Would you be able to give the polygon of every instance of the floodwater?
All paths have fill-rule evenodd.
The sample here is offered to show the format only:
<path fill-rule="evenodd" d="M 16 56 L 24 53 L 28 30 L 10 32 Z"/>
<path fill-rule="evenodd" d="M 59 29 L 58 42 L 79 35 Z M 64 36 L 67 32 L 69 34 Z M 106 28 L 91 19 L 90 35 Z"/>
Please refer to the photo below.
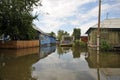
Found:
<path fill-rule="evenodd" d="M 120 52 L 96 52 L 96 50 L 88 49 L 82 49 L 78 46 L 69 47 L 49 46 L 48 47 L 34 48 L 22 49 L 16 50 L 12 50 L 0 49 L 0 80 L 120 80 Z"/>

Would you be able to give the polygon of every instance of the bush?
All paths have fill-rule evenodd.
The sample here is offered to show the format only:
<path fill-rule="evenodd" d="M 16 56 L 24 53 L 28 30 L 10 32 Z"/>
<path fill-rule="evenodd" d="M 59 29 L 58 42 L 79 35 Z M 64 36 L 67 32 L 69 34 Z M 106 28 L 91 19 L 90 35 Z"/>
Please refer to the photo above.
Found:
<path fill-rule="evenodd" d="M 100 50 L 103 51 L 108 51 L 112 49 L 111 45 L 108 43 L 106 42 L 108 41 L 102 40 L 100 43 Z"/>
<path fill-rule="evenodd" d="M 83 42 L 84 41 L 75 40 L 73 45 L 78 45 L 76 46 L 85 47 L 83 48 L 87 47 L 87 43 Z"/>
<path fill-rule="evenodd" d="M 79 40 L 75 40 L 73 44 L 73 46 L 80 46 L 80 41 Z"/>
<path fill-rule="evenodd" d="M 87 47 L 87 43 L 82 41 L 80 43 L 81 48 L 82 47 Z"/>

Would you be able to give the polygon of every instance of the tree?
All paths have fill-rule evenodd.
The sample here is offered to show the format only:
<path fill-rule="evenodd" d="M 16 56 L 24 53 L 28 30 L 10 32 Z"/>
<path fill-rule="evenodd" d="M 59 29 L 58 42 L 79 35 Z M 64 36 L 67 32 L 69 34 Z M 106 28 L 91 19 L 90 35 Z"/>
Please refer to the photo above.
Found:
<path fill-rule="evenodd" d="M 56 34 L 54 32 L 52 32 L 50 33 L 48 34 L 54 37 L 56 37 Z"/>
<path fill-rule="evenodd" d="M 33 34 L 35 35 L 37 33 L 34 29 L 33 31 L 32 25 L 32 21 L 37 18 L 37 15 L 33 16 L 30 12 L 32 11 L 33 7 L 33 5 L 37 5 L 35 6 L 39 5 L 39 0 L 0 0 L 0 26 L 1 34 L 4 34 L 5 36 L 10 35 L 10 36 L 12 40 L 21 39 L 21 40 L 28 39 L 32 39 L 35 37 L 30 35 L 34 35 Z"/>
<path fill-rule="evenodd" d="M 62 39 L 62 36 L 64 32 L 63 30 L 59 30 L 58 33 L 57 39 L 60 40 Z"/>
<path fill-rule="evenodd" d="M 72 36 L 74 36 L 75 40 L 79 40 L 80 39 L 81 31 L 79 28 L 74 28 L 74 30 Z"/>
<path fill-rule="evenodd" d="M 63 35 L 68 35 L 70 34 L 66 31 L 60 30 L 58 32 L 58 37 L 57 35 L 58 40 L 61 40 Z"/>
<path fill-rule="evenodd" d="M 64 35 L 68 35 L 70 34 L 66 31 L 65 30 Z"/>

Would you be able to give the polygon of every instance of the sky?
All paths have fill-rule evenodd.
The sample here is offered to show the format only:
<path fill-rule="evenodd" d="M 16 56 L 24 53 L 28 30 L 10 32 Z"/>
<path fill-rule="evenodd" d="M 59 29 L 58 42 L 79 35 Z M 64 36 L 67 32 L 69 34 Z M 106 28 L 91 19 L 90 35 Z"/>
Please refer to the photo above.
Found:
<path fill-rule="evenodd" d="M 81 30 L 81 35 L 85 35 L 85 33 L 89 28 L 98 23 L 98 0 L 42 0 L 42 6 L 40 6 L 34 7 L 32 14 L 35 15 L 35 14 L 39 14 L 38 19 L 34 20 L 34 22 L 33 22 L 36 26 L 37 27 L 42 30 L 42 31 L 46 33 L 50 33 L 52 31 L 56 33 L 57 35 L 58 30 L 62 30 L 66 31 L 71 34 L 73 33 L 73 29 L 76 28 L 80 28 Z M 108 18 L 108 19 L 115 18 L 120 18 L 120 0 L 100 0 L 102 1 L 101 4 L 101 21 L 102 21 Z"/>

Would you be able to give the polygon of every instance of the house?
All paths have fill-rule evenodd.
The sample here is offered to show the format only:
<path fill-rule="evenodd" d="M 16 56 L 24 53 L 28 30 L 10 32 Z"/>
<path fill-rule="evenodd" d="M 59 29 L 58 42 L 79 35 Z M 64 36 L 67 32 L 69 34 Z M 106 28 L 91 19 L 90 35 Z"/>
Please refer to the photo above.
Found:
<path fill-rule="evenodd" d="M 62 39 L 60 43 L 61 46 L 71 46 L 73 42 L 74 38 L 73 36 L 64 35 L 63 34 Z"/>
<path fill-rule="evenodd" d="M 73 37 L 72 36 L 64 35 L 62 37 L 61 43 L 69 43 L 73 41 Z"/>
<path fill-rule="evenodd" d="M 34 30 L 35 29 L 38 31 L 39 35 L 39 42 L 41 46 L 44 46 L 52 44 L 56 44 L 56 38 L 44 32 L 38 28 L 34 26 Z"/>
<path fill-rule="evenodd" d="M 34 29 L 38 31 L 39 40 L 37 37 L 37 40 L 14 40 L 16 41 L 10 40 L 10 36 L 9 35 L 5 37 L 4 34 L 1 36 L 0 37 L 0 48 L 4 48 L 7 49 L 5 48 L 11 49 L 15 49 L 26 48 L 37 47 L 41 46 L 46 45 L 56 44 L 56 38 L 47 34 L 48 33 L 45 33 L 41 30 L 38 28 L 34 26 L 33 27 Z"/>
<path fill-rule="evenodd" d="M 87 43 L 88 41 L 88 36 L 80 36 L 80 41 Z"/>
<path fill-rule="evenodd" d="M 46 34 L 40 33 L 39 36 L 40 44 L 43 45 L 47 45 L 56 43 L 56 38 L 52 36 Z"/>
<path fill-rule="evenodd" d="M 116 47 L 114 46 L 120 47 L 120 18 L 115 18 L 117 19 L 109 19 L 103 20 L 100 24 L 100 42 L 104 40 L 105 41 L 111 45 L 111 46 Z M 96 46 L 97 42 L 97 30 L 98 24 L 95 25 L 91 27 L 87 30 L 86 34 L 88 34 L 88 46 L 92 46 L 90 47 Z"/>

